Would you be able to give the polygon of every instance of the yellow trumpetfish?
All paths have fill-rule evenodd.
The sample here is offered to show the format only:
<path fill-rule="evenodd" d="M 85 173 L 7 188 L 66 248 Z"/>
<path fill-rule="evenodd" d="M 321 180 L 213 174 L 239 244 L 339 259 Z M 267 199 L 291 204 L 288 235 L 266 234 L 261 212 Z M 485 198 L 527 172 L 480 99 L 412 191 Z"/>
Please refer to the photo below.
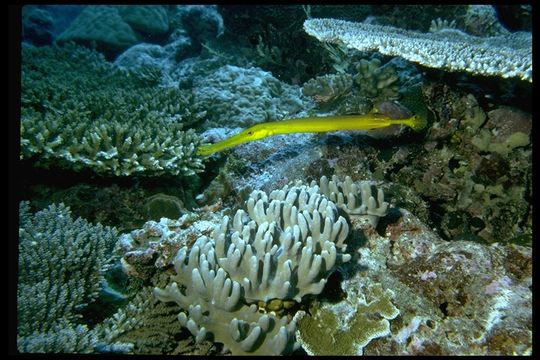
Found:
<path fill-rule="evenodd" d="M 427 124 L 427 120 L 423 117 L 416 115 L 403 119 L 393 119 L 386 115 L 372 112 L 364 115 L 348 115 L 289 119 L 281 121 L 261 123 L 248 128 L 235 135 L 213 144 L 208 144 L 200 146 L 197 151 L 197 155 L 206 156 L 248 142 L 257 140 L 271 136 L 282 134 L 314 132 L 325 132 L 345 130 L 369 130 L 387 127 L 393 125 L 405 125 L 410 127 L 416 131 L 422 130 Z"/>

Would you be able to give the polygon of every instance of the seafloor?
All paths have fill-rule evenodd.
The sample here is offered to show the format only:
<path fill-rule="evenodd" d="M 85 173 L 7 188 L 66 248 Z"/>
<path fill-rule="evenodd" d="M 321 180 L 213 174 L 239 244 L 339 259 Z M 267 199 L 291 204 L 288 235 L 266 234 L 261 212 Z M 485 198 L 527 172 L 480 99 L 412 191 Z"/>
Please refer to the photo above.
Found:
<path fill-rule="evenodd" d="M 30 5 L 22 7 L 20 137 L 15 195 L 19 211 L 16 351 L 23 353 L 93 353 L 243 355 L 295 354 L 324 355 L 522 355 L 532 354 L 532 78 L 531 5 L 471 5 L 434 6 L 346 5 L 333 6 L 119 5 Z M 325 118 L 337 131 L 313 133 L 309 124 L 287 129 L 288 134 L 263 137 L 206 155 L 204 145 L 220 142 L 246 128 L 275 129 L 275 122 L 308 117 Z M 334 115 L 359 115 L 358 131 L 342 130 Z M 428 123 L 423 127 L 391 124 L 414 115 Z M 375 131 L 367 123 L 377 116 L 382 125 Z"/>

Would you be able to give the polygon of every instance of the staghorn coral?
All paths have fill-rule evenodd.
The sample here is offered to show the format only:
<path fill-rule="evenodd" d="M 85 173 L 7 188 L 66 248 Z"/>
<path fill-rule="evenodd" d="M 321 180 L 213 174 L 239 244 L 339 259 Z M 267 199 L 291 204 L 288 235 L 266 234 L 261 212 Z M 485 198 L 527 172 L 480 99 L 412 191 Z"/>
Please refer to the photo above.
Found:
<path fill-rule="evenodd" d="M 17 347 L 19 352 L 26 353 L 90 353 L 94 352 L 98 339 L 96 335 L 85 325 L 77 325 L 64 319 L 60 319 L 55 323 L 46 331 L 34 331 L 26 336 L 19 336 L 17 340 Z"/>
<path fill-rule="evenodd" d="M 174 88 L 161 88 L 149 86 L 147 82 L 119 71 L 93 51 L 72 45 L 64 47 L 45 47 L 37 49 L 22 49 L 21 135 L 21 158 L 36 158 L 41 165 L 60 164 L 78 170 L 89 168 L 100 174 L 123 176 L 134 174 L 156 175 L 164 173 L 190 175 L 202 170 L 203 165 L 194 152 L 199 140 L 193 130 L 184 131 L 185 126 L 199 120 L 203 113 L 198 112 L 191 95 Z"/>
<path fill-rule="evenodd" d="M 393 56 L 400 56 L 410 61 L 419 63 L 425 66 L 453 71 L 466 71 L 474 74 L 498 76 L 505 78 L 518 77 L 523 80 L 532 82 L 532 39 L 530 33 L 521 32 L 486 38 L 471 36 L 458 31 L 447 31 L 425 34 L 387 26 L 383 26 L 364 23 L 356 23 L 333 19 L 307 19 L 304 23 L 304 31 L 322 41 L 341 44 L 363 51 L 375 50 L 383 54 Z"/>
<path fill-rule="evenodd" d="M 28 202 L 21 202 L 19 212 L 20 219 L 19 236 L 19 279 L 17 293 L 18 334 L 17 345 L 20 352 L 92 352 L 97 340 L 96 335 L 90 332 L 87 325 L 78 323 L 82 318 L 81 311 L 98 296 L 102 273 L 117 236 L 116 229 L 99 225 L 93 226 L 81 218 L 73 219 L 70 210 L 63 205 L 53 205 L 32 215 Z"/>

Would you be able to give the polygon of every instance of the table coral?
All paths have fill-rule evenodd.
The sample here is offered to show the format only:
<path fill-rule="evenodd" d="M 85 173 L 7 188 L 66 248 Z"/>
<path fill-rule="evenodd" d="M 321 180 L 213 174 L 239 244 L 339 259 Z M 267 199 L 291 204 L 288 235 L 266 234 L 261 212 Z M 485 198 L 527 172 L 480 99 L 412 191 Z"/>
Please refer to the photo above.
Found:
<path fill-rule="evenodd" d="M 475 74 L 498 76 L 505 78 L 516 77 L 526 81 L 532 82 L 532 40 L 531 33 L 520 32 L 492 37 L 477 37 L 468 35 L 459 31 L 448 30 L 424 34 L 393 27 L 331 19 L 320 19 L 312 18 L 304 21 L 304 31 L 322 41 L 343 44 L 362 51 L 376 50 L 385 55 L 400 56 L 410 61 L 416 62 L 429 67 L 457 71 L 463 70 Z"/>

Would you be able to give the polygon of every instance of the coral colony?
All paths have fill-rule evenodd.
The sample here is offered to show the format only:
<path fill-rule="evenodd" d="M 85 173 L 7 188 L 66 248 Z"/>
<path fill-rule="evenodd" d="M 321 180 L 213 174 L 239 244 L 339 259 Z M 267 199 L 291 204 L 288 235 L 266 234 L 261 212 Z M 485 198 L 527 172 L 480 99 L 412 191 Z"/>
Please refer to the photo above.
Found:
<path fill-rule="evenodd" d="M 298 6 L 170 5 L 25 5 L 22 9 L 20 133 L 18 209 L 18 258 L 16 342 L 13 353 L 54 353 L 209 355 L 528 355 L 532 353 L 532 9 L 531 5 L 375 5 Z"/>

